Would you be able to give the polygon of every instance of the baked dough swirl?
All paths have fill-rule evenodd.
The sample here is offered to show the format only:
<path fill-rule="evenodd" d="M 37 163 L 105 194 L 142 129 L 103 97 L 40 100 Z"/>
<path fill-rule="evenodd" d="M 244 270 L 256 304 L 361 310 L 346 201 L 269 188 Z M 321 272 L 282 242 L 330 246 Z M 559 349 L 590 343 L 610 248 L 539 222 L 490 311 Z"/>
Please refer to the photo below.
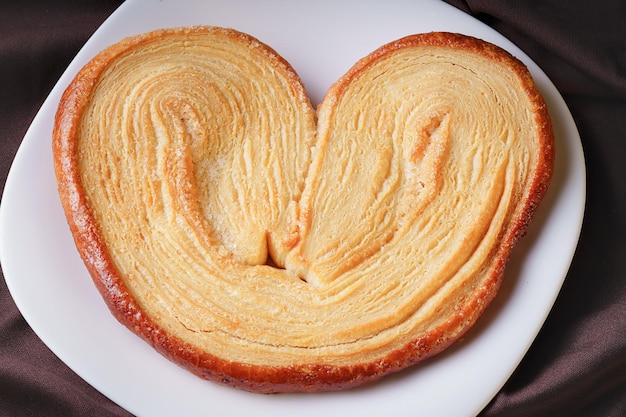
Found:
<path fill-rule="evenodd" d="M 546 191 L 552 171 L 553 135 L 547 109 L 526 68 L 506 52 L 481 40 L 447 32 L 413 35 L 385 45 L 361 60 L 330 88 L 316 111 L 294 69 L 266 44 L 236 30 L 211 27 L 193 27 L 160 30 L 123 40 L 100 53 L 82 69 L 66 90 L 59 106 L 53 136 L 55 167 L 60 195 L 77 248 L 109 308 L 120 321 L 170 359 L 205 378 L 257 392 L 336 390 L 356 386 L 405 368 L 448 347 L 471 327 L 498 291 L 507 258 Z"/>

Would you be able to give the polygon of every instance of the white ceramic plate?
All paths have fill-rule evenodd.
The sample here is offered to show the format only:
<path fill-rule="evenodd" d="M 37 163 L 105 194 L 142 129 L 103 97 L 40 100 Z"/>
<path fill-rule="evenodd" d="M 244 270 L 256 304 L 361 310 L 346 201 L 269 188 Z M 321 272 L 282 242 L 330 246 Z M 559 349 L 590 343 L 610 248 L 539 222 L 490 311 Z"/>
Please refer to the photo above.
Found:
<path fill-rule="evenodd" d="M 565 103 L 545 74 L 519 49 L 485 25 L 446 4 L 436 1 L 341 1 L 321 0 L 304 2 L 239 0 L 231 1 L 131 0 L 120 7 L 101 27 L 79 53 L 43 105 L 27 133 L 10 172 L 0 210 L 0 255 L 7 285 L 25 319 L 52 351 L 90 384 L 129 411 L 140 416 L 230 415 L 235 416 L 331 416 L 348 415 L 371 416 L 469 416 L 477 414 L 493 397 L 510 376 L 536 336 L 556 298 L 569 267 L 580 233 L 585 201 L 585 165 L 579 135 Z M 282 54 L 301 75 L 315 105 L 320 101 L 326 89 L 358 59 L 386 42 L 413 33 L 440 30 L 454 31 L 477 36 L 506 48 L 529 66 L 550 108 L 556 133 L 556 169 L 552 186 L 531 227 L 513 254 L 501 292 L 480 321 L 461 342 L 431 361 L 367 387 L 340 393 L 296 395 L 257 395 L 221 386 L 199 379 L 164 359 L 138 338 L 116 322 L 103 303 L 77 253 L 67 227 L 56 190 L 51 151 L 51 133 L 54 115 L 61 93 L 81 66 L 100 50 L 126 36 L 158 28 L 193 24 L 206 24 L 232 27 L 256 36 Z"/>

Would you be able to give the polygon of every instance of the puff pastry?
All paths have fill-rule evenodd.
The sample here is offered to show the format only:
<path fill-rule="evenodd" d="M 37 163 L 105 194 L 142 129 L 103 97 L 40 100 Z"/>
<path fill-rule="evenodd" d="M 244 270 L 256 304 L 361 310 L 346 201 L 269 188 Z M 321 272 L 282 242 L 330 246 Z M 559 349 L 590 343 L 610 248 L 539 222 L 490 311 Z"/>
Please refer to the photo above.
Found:
<path fill-rule="evenodd" d="M 53 136 L 54 161 L 60 197 L 79 253 L 108 306 L 118 320 L 168 358 L 204 378 L 258 393 L 349 389 L 410 366 L 449 347 L 471 327 L 497 293 L 508 256 L 531 219 L 548 186 L 553 166 L 553 134 L 547 108 L 526 67 L 504 50 L 481 40 L 453 33 L 417 34 L 386 44 L 359 61 L 329 89 L 322 103 L 314 110 L 295 70 L 269 46 L 237 30 L 212 27 L 186 27 L 160 30 L 128 38 L 102 51 L 79 72 L 63 95 L 57 112 Z"/>

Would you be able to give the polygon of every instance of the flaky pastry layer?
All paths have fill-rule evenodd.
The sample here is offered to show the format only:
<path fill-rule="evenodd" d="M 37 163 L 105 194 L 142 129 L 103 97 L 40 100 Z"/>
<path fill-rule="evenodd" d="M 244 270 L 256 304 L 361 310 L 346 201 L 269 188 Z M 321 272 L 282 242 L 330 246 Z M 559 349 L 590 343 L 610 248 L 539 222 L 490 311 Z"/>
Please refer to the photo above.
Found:
<path fill-rule="evenodd" d="M 119 320 L 169 358 L 205 378 L 259 392 L 336 390 L 356 386 L 405 368 L 448 347 L 471 327 L 498 291 L 507 258 L 546 191 L 552 171 L 553 134 L 546 106 L 524 65 L 498 47 L 468 36 L 446 33 L 413 35 L 385 45 L 361 60 L 330 88 L 315 111 L 296 72 L 275 51 L 246 34 L 212 26 L 160 30 L 126 39 L 102 52 L 83 68 L 65 92 L 58 109 L 53 139 L 56 172 L 61 199 L 78 249 L 106 303 Z"/>

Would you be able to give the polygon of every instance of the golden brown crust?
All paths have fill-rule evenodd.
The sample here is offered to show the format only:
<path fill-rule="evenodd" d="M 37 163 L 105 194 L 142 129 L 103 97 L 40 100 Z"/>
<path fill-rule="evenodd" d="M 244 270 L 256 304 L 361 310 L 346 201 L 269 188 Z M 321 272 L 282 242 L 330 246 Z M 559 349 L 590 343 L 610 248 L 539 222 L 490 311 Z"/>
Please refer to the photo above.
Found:
<path fill-rule="evenodd" d="M 358 62 L 351 70 L 330 88 L 318 112 L 322 124 L 332 125 L 334 115 L 342 109 L 337 103 L 358 78 L 375 65 L 394 55 L 397 51 L 428 47 L 465 51 L 482 57 L 513 74 L 530 104 L 536 141 L 535 162 L 519 202 L 514 205 L 510 218 L 498 233 L 498 244 L 491 249 L 489 259 L 483 264 L 479 284 L 461 299 L 456 299 L 456 309 L 442 321 L 423 332 L 416 332 L 389 350 L 377 347 L 367 359 L 354 361 L 339 359 L 335 363 L 326 359 L 287 363 L 245 363 L 222 354 L 212 353 L 165 329 L 157 314 L 147 312 L 140 306 L 124 275 L 116 265 L 107 243 L 84 184 L 79 151 L 82 119 L 104 72 L 126 53 L 156 40 L 163 40 L 175 34 L 215 34 L 229 38 L 249 48 L 261 51 L 273 68 L 283 76 L 306 115 L 303 125 L 315 120 L 301 83 L 295 72 L 278 54 L 255 39 L 236 31 L 218 28 L 197 27 L 162 30 L 127 39 L 103 51 L 81 70 L 62 97 L 56 117 L 53 135 L 54 162 L 61 200 L 79 252 L 105 302 L 118 320 L 149 343 L 164 356 L 204 378 L 255 392 L 329 391 L 351 388 L 403 369 L 440 352 L 456 341 L 471 328 L 498 291 L 506 263 L 513 247 L 528 225 L 550 182 L 554 155 L 552 127 L 546 106 L 528 71 L 520 61 L 498 47 L 474 38 L 452 33 L 435 33 L 412 35 L 383 46 Z M 309 268 L 313 271 L 307 279 L 323 281 L 326 276 L 321 266 L 318 273 L 313 262 L 316 248 L 310 249 L 305 238 L 314 219 L 309 206 L 303 203 L 298 214 L 298 221 L 285 238 L 277 237 L 275 247 L 270 245 L 271 256 L 288 269 L 293 267 L 301 276 L 305 276 Z M 315 202 L 315 192 L 307 193 L 307 186 L 300 201 Z M 309 162 L 313 168 L 325 162 L 312 155 Z M 342 274 L 342 266 L 330 272 L 329 278 Z M 380 251 L 380 246 L 373 245 L 365 257 Z M 396 238 L 382 233 L 381 241 L 388 242 Z M 362 257 L 349 261 L 355 264 L 363 264 Z M 228 255 L 224 265 L 231 265 L 232 256 Z M 311 343 L 312 351 L 320 346 Z"/>

